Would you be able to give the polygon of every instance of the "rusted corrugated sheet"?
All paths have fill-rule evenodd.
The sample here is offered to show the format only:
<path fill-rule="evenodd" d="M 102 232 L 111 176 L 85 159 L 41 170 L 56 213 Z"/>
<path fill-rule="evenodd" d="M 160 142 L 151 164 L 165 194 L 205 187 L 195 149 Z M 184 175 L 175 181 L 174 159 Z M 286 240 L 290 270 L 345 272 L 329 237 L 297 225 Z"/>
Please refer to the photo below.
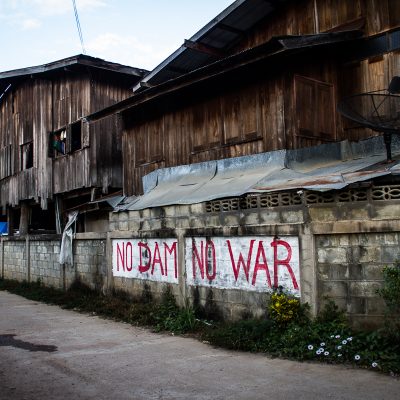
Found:
<path fill-rule="evenodd" d="M 329 144 L 307 149 L 277 151 L 249 156 L 201 163 L 157 170 L 144 177 L 145 195 L 129 199 L 119 206 L 116 210 L 137 210 L 154 207 L 177 204 L 192 204 L 222 198 L 238 196 L 251 193 L 301 189 L 324 191 L 344 188 L 350 184 L 373 179 L 381 176 L 400 173 L 400 140 L 395 137 L 393 146 L 396 162 L 386 163 L 386 152 L 382 137 L 375 137 L 358 143 L 343 142 Z"/>

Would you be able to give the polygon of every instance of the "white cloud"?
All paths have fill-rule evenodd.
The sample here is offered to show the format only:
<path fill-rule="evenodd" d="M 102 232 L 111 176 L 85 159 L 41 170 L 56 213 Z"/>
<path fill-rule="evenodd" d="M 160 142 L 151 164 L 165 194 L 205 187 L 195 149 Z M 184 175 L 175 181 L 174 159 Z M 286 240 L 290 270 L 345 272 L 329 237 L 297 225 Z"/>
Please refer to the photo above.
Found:
<path fill-rule="evenodd" d="M 37 20 L 39 19 L 28 18 L 21 21 L 21 26 L 23 30 L 29 30 L 39 28 L 41 25 L 41 21 Z"/>
<path fill-rule="evenodd" d="M 85 46 L 88 54 L 94 56 L 102 58 L 107 60 L 140 68 L 151 69 L 155 67 L 159 62 L 159 60 L 167 57 L 174 49 L 162 47 L 158 47 L 140 42 L 137 38 L 131 35 L 124 35 L 124 36 L 108 32 L 100 35 L 88 42 Z"/>
<path fill-rule="evenodd" d="M 72 11 L 72 2 L 69 0 L 19 0 L 25 2 L 33 3 L 39 12 L 44 16 L 57 15 L 68 13 Z M 88 10 L 99 7 L 104 7 L 106 4 L 106 2 L 102 0 L 76 0 L 76 4 L 78 11 Z"/>
<path fill-rule="evenodd" d="M 87 47 L 92 50 L 97 52 L 101 52 L 108 51 L 117 47 L 126 48 L 130 48 L 144 52 L 150 53 L 152 49 L 150 45 L 141 44 L 138 39 L 134 37 L 129 35 L 123 36 L 113 33 L 108 32 L 100 35 L 90 42 Z"/>

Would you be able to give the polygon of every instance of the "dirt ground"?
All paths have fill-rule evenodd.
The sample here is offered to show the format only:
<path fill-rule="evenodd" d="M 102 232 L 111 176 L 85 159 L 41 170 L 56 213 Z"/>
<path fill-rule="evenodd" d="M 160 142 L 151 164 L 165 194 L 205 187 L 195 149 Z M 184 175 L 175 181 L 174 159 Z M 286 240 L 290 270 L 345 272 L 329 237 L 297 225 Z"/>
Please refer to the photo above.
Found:
<path fill-rule="evenodd" d="M 251 400 L 264 399 L 284 400 L 342 399 L 361 400 L 399 399 L 400 380 L 373 372 L 336 366 L 271 359 L 263 355 L 227 351 L 215 348 L 195 340 L 164 334 L 155 334 L 145 329 L 94 317 L 27 300 L 0 290 L 0 400 L 91 399 L 135 399 L 242 399 Z"/>

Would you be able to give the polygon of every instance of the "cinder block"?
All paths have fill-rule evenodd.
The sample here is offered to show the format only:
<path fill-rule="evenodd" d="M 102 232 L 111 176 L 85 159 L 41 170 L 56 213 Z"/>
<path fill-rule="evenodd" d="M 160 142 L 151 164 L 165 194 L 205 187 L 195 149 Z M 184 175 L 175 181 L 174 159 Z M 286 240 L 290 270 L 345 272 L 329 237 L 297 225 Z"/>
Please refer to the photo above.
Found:
<path fill-rule="evenodd" d="M 344 298 L 347 296 L 348 292 L 348 285 L 346 281 L 320 281 L 318 287 L 319 285 L 319 291 L 320 297 L 327 296 L 331 298 Z M 356 295 L 358 294 L 353 294 Z"/>
<path fill-rule="evenodd" d="M 280 212 L 276 210 L 262 209 L 259 214 L 260 222 L 260 223 L 265 224 L 276 224 L 281 222 L 281 214 Z"/>
<path fill-rule="evenodd" d="M 318 256 L 318 262 L 325 263 L 335 264 L 339 264 L 346 263 L 347 261 L 347 249 L 345 248 L 336 247 L 332 248 L 325 248 L 323 249 L 319 248 L 317 252 Z"/>
<path fill-rule="evenodd" d="M 336 221 L 337 219 L 336 213 L 334 208 L 332 207 L 327 208 L 323 207 L 310 207 L 309 210 L 309 214 L 312 221 L 319 222 Z"/>
<path fill-rule="evenodd" d="M 360 249 L 360 257 L 359 262 L 362 263 L 379 263 L 381 260 L 381 248 L 375 245 L 375 246 L 371 247 L 367 247 L 361 246 Z"/>
<path fill-rule="evenodd" d="M 191 204 L 190 207 L 190 212 L 192 215 L 195 214 L 201 214 L 205 213 L 205 203 L 197 203 L 195 204 Z"/>
<path fill-rule="evenodd" d="M 350 244 L 350 238 L 349 236 L 351 235 L 340 235 L 339 238 L 339 245 L 342 246 L 349 246 Z"/>
<path fill-rule="evenodd" d="M 377 291 L 381 286 L 379 282 L 361 281 L 355 281 L 353 282 L 349 282 L 349 293 L 351 296 L 360 297 L 376 297 L 377 295 Z"/>
<path fill-rule="evenodd" d="M 329 270 L 329 278 L 332 280 L 344 280 L 348 279 L 349 275 L 349 269 L 350 271 L 352 266 L 349 266 L 345 264 L 331 264 Z"/>
<path fill-rule="evenodd" d="M 281 214 L 281 219 L 283 223 L 299 223 L 303 222 L 304 218 L 303 219 L 303 214 L 302 210 L 297 210 L 299 211 L 282 211 Z"/>
<path fill-rule="evenodd" d="M 350 297 L 348 302 L 347 305 L 347 313 L 352 314 L 365 314 L 366 312 L 366 298 Z"/>
<path fill-rule="evenodd" d="M 386 305 L 383 299 L 379 297 L 374 297 L 376 298 L 370 298 L 366 299 L 366 313 L 369 315 L 384 315 L 388 310 Z"/>
<path fill-rule="evenodd" d="M 386 246 L 381 248 L 381 261 L 384 263 L 394 263 L 399 260 L 400 260 L 400 249 L 397 244 L 396 246 Z"/>
<path fill-rule="evenodd" d="M 123 221 L 120 221 L 118 224 L 118 230 L 123 231 L 128 231 L 129 227 L 128 222 L 127 220 Z"/>
<path fill-rule="evenodd" d="M 238 226 L 240 223 L 240 217 L 238 213 L 234 213 L 236 214 L 223 214 L 221 215 L 222 225 L 225 226 Z"/>
<path fill-rule="evenodd" d="M 347 278 L 348 277 L 352 280 L 361 280 L 364 278 L 363 273 L 363 268 L 362 264 L 350 264 L 348 268 L 348 272 L 349 271 Z"/>
<path fill-rule="evenodd" d="M 379 264 L 366 264 L 362 266 L 363 270 L 363 276 L 365 280 L 368 280 L 379 281 L 383 279 L 383 274 L 382 274 L 384 266 Z"/>
<path fill-rule="evenodd" d="M 395 245 L 399 244 L 399 233 L 385 233 L 383 236 L 383 243 L 381 244 L 388 245 Z"/>
<path fill-rule="evenodd" d="M 382 205 L 378 204 L 380 205 L 375 205 L 375 215 L 374 219 L 399 219 L 400 213 L 400 206 L 398 205 L 393 204 L 387 205 Z"/>
<path fill-rule="evenodd" d="M 317 268 L 318 278 L 320 280 L 329 280 L 330 276 L 330 268 L 331 268 L 330 264 L 318 264 Z"/>
<path fill-rule="evenodd" d="M 190 214 L 190 209 L 189 205 L 180 205 L 176 207 L 176 213 L 175 215 L 179 216 L 188 217 Z"/>
<path fill-rule="evenodd" d="M 258 213 L 246 213 L 244 217 L 244 224 L 247 225 L 260 225 L 261 221 L 261 220 Z"/>

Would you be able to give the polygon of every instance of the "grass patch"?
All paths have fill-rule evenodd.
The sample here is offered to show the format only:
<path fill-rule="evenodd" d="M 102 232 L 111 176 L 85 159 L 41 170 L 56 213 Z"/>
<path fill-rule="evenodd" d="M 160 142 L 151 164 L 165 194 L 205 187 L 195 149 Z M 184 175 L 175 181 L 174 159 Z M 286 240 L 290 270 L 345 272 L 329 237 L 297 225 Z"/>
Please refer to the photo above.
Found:
<path fill-rule="evenodd" d="M 178 334 L 190 333 L 215 346 L 241 351 L 262 352 L 274 357 L 281 357 L 301 361 L 311 360 L 328 363 L 349 364 L 359 367 L 372 369 L 394 375 L 400 374 L 400 329 L 383 329 L 370 332 L 354 332 L 348 325 L 344 314 L 338 310 L 333 302 L 329 302 L 317 318 L 313 319 L 307 315 L 308 307 L 288 299 L 281 293 L 277 296 L 272 296 L 267 308 L 269 315 L 269 319 L 247 319 L 235 322 L 209 321 L 200 318 L 192 307 L 179 308 L 170 290 L 165 292 L 160 302 L 155 302 L 148 293 L 135 300 L 124 292 L 116 292 L 109 296 L 103 295 L 76 281 L 67 291 L 46 287 L 39 282 L 31 283 L 0 279 L 0 290 L 6 290 L 33 300 L 58 305 L 64 308 L 93 314 L 138 326 L 146 326 L 157 332 L 166 331 Z"/>

